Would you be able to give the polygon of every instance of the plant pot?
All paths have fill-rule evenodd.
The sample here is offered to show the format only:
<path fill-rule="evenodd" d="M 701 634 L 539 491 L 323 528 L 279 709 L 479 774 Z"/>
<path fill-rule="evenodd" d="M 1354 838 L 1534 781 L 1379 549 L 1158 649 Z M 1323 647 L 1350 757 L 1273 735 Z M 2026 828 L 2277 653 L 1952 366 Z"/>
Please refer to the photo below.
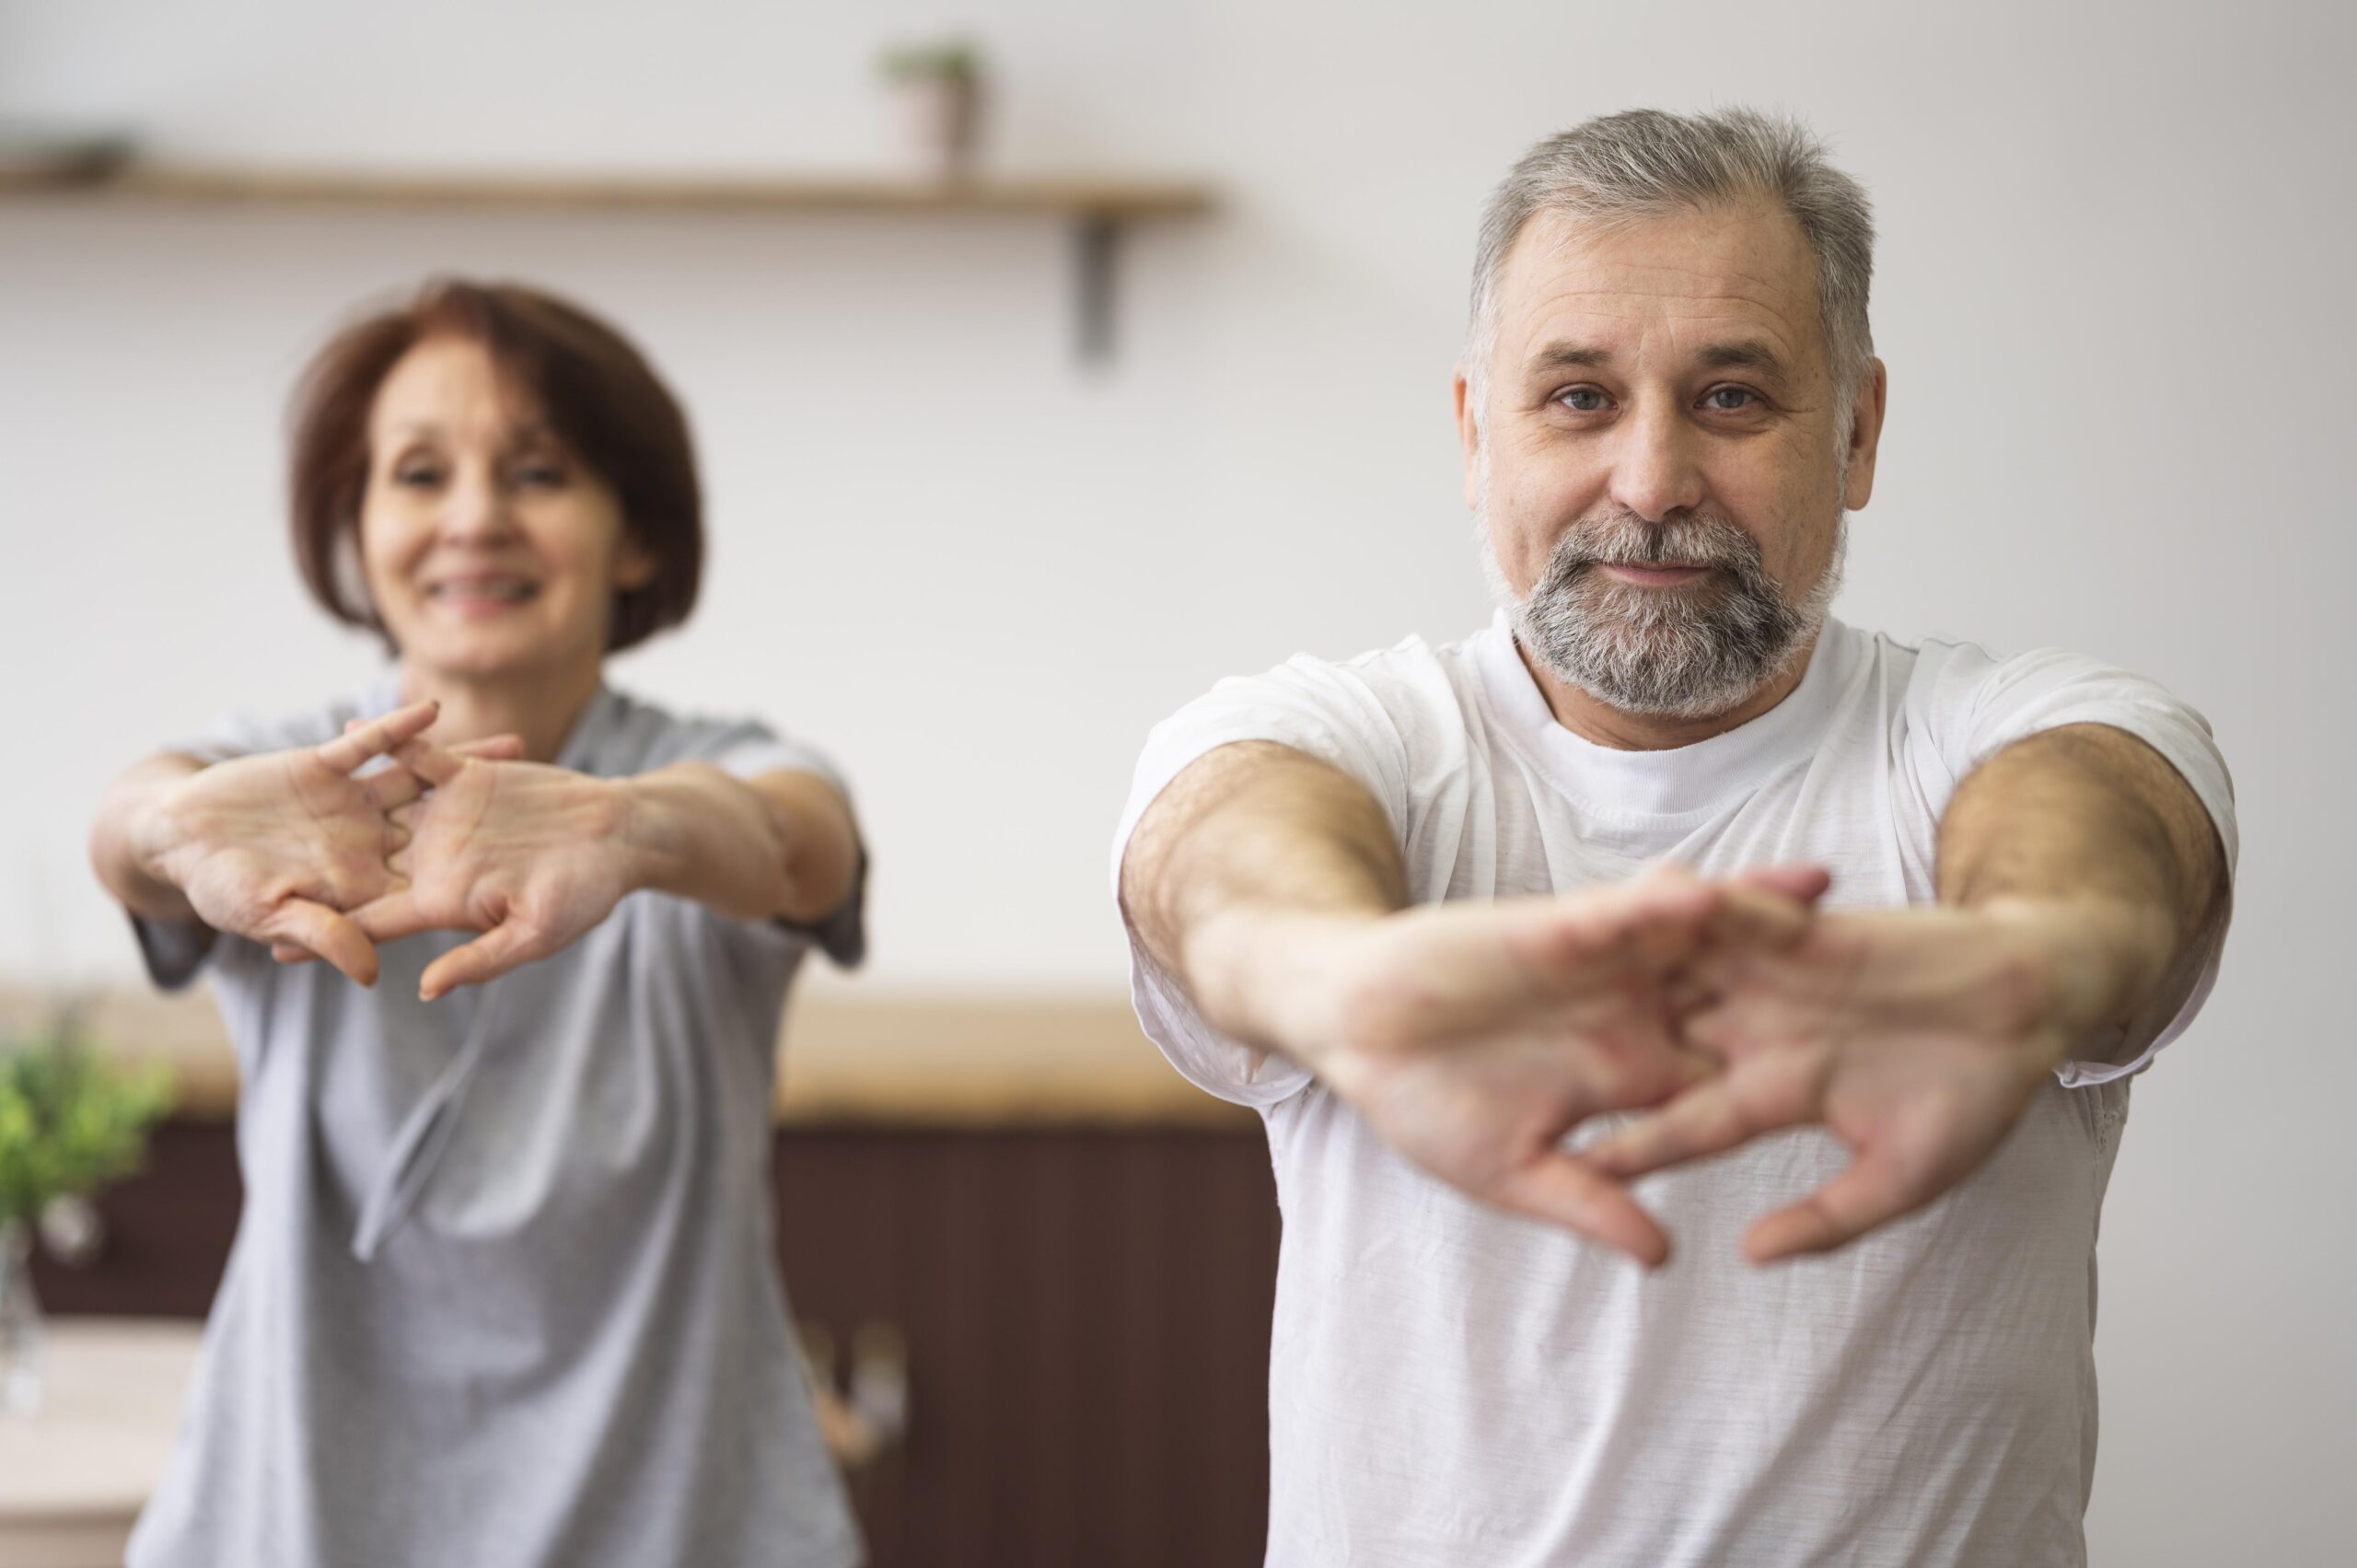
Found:
<path fill-rule="evenodd" d="M 979 148 L 981 106 L 981 84 L 972 76 L 926 74 L 900 79 L 893 86 L 905 148 L 923 175 L 940 180 L 959 180 L 971 175 Z"/>
<path fill-rule="evenodd" d="M 44 1388 L 45 1334 L 42 1315 L 35 1291 L 30 1267 L 32 1227 L 20 1220 L 0 1220 L 0 1418 L 33 1415 L 41 1406 Z"/>

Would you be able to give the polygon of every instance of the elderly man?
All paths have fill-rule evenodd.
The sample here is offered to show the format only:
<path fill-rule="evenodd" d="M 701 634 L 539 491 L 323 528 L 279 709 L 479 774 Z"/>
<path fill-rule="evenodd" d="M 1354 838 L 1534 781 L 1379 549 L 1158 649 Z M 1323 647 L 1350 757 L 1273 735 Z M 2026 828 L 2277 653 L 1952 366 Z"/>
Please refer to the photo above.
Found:
<path fill-rule="evenodd" d="M 2201 717 L 2137 676 L 2057 651 L 1997 660 L 1971 645 L 1897 642 L 1829 621 L 1849 511 L 1870 498 L 1887 382 L 1867 331 L 1872 227 L 1865 195 L 1798 126 L 1743 110 L 1690 118 L 1644 110 L 1596 120 L 1538 145 L 1513 169 L 1485 215 L 1457 404 L 1466 474 L 1501 612 L 1473 636 L 1225 681 L 1153 732 L 1115 850 L 1140 1017 L 1182 1074 L 1263 1114 L 1285 1218 L 1272 1351 L 1271 1564 L 1490 1568 L 1545 1564 L 2079 1564 L 2096 1431 L 2092 1351 L 2096 1221 L 2135 1074 L 2191 1018 L 2223 945 L 2235 841 L 2229 778 Z"/>

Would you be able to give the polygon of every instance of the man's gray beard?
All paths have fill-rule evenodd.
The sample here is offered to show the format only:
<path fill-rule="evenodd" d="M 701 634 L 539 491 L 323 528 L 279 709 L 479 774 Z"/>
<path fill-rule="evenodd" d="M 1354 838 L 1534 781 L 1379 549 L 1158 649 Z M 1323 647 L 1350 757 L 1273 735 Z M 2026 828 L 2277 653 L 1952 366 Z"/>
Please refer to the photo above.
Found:
<path fill-rule="evenodd" d="M 1525 649 L 1553 674 L 1622 713 L 1681 718 L 1709 718 L 1730 712 L 1783 674 L 1818 631 L 1840 585 L 1846 545 L 1846 515 L 1838 521 L 1834 553 L 1817 582 L 1792 603 L 1767 572 L 1757 542 L 1728 519 L 1706 515 L 1677 515 L 1657 525 L 1625 513 L 1577 522 L 1557 543 L 1542 574 L 1527 597 L 1515 597 L 1498 565 L 1485 517 L 1480 517 L 1484 569 Z M 1704 565 L 1716 571 L 1686 586 L 1647 588 L 1615 581 L 1596 568 L 1606 564 Z"/>

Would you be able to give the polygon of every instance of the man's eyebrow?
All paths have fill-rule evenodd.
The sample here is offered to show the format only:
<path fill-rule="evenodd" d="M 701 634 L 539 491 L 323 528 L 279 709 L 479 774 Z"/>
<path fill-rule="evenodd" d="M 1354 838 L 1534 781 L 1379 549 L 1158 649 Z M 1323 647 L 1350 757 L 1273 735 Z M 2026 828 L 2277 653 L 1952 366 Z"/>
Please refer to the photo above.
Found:
<path fill-rule="evenodd" d="M 1782 356 L 1772 345 L 1761 339 L 1737 339 L 1708 344 L 1699 351 L 1697 358 L 1703 366 L 1715 369 L 1747 369 L 1780 381 L 1788 380 L 1791 373 Z M 1542 347 L 1527 361 L 1527 373 L 1535 375 L 1573 368 L 1598 369 L 1611 366 L 1615 357 L 1608 348 L 1568 341 L 1557 341 Z"/>
<path fill-rule="evenodd" d="M 1546 345 L 1530 357 L 1526 367 L 1527 372 L 1534 373 L 1570 368 L 1601 368 L 1609 366 L 1613 357 L 1609 351 L 1600 347 L 1559 340 Z"/>
<path fill-rule="evenodd" d="M 1790 373 L 1782 355 L 1771 345 L 1762 340 L 1747 339 L 1708 344 L 1697 355 L 1701 364 L 1713 368 L 1748 369 L 1780 380 L 1787 378 Z"/>

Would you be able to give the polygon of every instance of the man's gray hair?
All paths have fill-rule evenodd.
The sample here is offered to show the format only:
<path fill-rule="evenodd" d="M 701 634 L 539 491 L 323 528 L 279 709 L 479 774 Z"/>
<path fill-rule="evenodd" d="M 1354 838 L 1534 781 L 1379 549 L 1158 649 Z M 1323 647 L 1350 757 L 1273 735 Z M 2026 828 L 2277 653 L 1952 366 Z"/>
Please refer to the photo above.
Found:
<path fill-rule="evenodd" d="M 1855 397 L 1870 368 L 1873 352 L 1868 316 L 1874 233 L 1870 203 L 1860 182 L 1830 165 L 1822 143 L 1796 120 L 1740 107 L 1696 116 L 1641 109 L 1596 118 L 1538 144 L 1516 163 L 1484 208 L 1475 264 L 1466 368 L 1479 422 L 1486 424 L 1486 377 L 1496 344 L 1497 285 L 1507 256 L 1529 220 L 1545 211 L 1609 226 L 1670 213 L 1766 198 L 1777 201 L 1796 219 L 1815 256 L 1823 336 L 1834 385 L 1837 440 L 1846 447 Z"/>

